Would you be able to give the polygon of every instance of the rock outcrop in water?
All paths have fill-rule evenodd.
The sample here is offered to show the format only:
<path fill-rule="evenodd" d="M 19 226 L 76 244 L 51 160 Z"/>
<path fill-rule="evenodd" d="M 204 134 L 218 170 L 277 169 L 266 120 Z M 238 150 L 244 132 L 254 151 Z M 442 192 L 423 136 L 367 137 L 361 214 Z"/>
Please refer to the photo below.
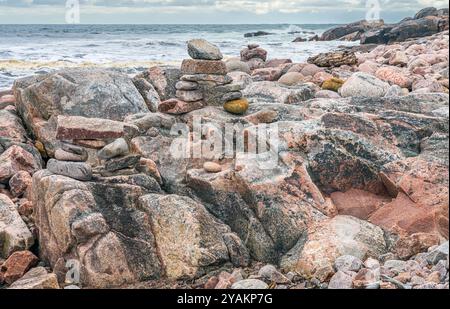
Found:
<path fill-rule="evenodd" d="M 415 38 L 429 36 L 449 29 L 449 13 L 448 9 L 440 9 L 432 8 L 426 8 L 417 13 L 413 18 L 407 18 L 396 24 L 385 24 L 383 20 L 371 22 L 363 20 L 358 22 L 336 27 L 324 32 L 320 39 L 324 41 L 333 40 L 340 40 L 359 41 L 363 44 L 385 44 L 399 42 L 403 42 L 410 38 Z"/>
<path fill-rule="evenodd" d="M 242 51 L 239 65 L 226 65 L 218 48 L 204 41 L 193 40 L 189 45 L 190 58 L 180 68 L 155 67 L 133 78 L 105 70 L 81 69 L 69 70 L 18 80 L 14 86 L 14 98 L 9 92 L 0 96 L 0 284 L 9 288 L 114 287 L 269 288 L 378 288 L 385 289 L 448 288 L 448 40 L 448 30 L 426 38 L 390 45 L 380 45 L 370 50 L 338 51 L 312 58 L 311 63 L 294 63 L 287 59 L 268 59 L 267 51 L 253 44 Z M 217 132 L 224 133 L 229 124 L 242 128 L 244 151 L 238 151 L 239 137 L 222 134 L 221 144 L 234 146 L 231 157 L 224 148 L 214 157 L 188 155 L 174 158 L 173 149 L 180 141 L 180 132 L 187 128 L 187 146 L 207 142 Z M 262 130 L 278 139 L 268 141 L 257 155 L 251 155 L 252 141 Z M 435 10 L 419 12 L 417 18 L 440 15 Z M 205 126 L 196 141 L 194 128 L 199 123 Z M 79 274 L 79 281 L 66 276 L 75 269 Z M 276 159 L 274 166 L 265 166 L 273 155 Z"/>

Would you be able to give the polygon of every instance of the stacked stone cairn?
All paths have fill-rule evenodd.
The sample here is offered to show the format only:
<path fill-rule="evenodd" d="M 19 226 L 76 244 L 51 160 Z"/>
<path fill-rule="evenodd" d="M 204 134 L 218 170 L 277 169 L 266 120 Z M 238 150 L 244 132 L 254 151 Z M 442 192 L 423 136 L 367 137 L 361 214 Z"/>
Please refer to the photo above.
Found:
<path fill-rule="evenodd" d="M 130 154 L 129 145 L 129 140 L 138 130 L 136 127 L 122 122 L 104 119 L 88 118 L 76 116 L 58 116 L 57 121 L 57 132 L 56 139 L 58 140 L 57 147 L 54 152 L 54 159 L 50 159 L 47 164 L 47 168 L 51 173 L 68 177 L 81 181 L 90 181 L 95 173 L 105 177 L 136 174 L 136 168 L 139 169 L 141 158 L 139 155 Z"/>
<path fill-rule="evenodd" d="M 242 98 L 242 85 L 232 83 L 232 78 L 227 75 L 227 71 L 226 64 L 222 61 L 223 55 L 218 47 L 202 39 L 195 39 L 188 42 L 188 53 L 192 59 L 186 59 L 182 62 L 181 71 L 182 75 L 180 80 L 176 85 L 176 99 L 171 99 L 160 104 L 159 111 L 171 114 L 181 114 L 190 112 L 208 106 L 223 106 L 226 111 L 235 114 L 244 114 L 248 108 L 248 101 Z"/>

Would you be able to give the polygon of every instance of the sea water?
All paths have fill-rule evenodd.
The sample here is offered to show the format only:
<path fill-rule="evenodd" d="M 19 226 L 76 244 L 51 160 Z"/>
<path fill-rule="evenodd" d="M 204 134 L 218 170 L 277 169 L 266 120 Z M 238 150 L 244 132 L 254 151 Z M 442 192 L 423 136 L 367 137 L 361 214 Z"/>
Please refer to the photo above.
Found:
<path fill-rule="evenodd" d="M 334 25 L 302 25 L 274 24 L 272 25 L 0 25 L 0 89 L 10 88 L 15 79 L 29 75 L 45 73 L 65 67 L 88 66 L 99 66 L 115 68 L 131 75 L 136 74 L 153 65 L 164 64 L 179 65 L 183 59 L 188 57 L 186 46 L 187 41 L 194 38 L 204 38 L 219 46 L 226 58 L 231 57 L 239 57 L 240 50 L 250 43 L 257 43 L 267 50 L 269 58 L 289 58 L 296 62 L 306 61 L 312 55 L 334 49 L 341 45 L 355 45 L 352 43 L 339 41 L 323 42 L 291 42 L 298 37 L 308 39 L 322 33 Z M 264 31 L 271 35 L 249 38 L 245 38 L 244 33 Z"/>

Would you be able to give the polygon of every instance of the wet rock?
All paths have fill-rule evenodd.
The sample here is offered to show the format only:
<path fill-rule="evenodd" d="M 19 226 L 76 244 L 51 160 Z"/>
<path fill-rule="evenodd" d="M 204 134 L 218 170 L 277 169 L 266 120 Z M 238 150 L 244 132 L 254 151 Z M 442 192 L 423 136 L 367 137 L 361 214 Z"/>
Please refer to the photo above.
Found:
<path fill-rule="evenodd" d="M 41 290 L 54 289 L 60 289 L 57 278 L 56 274 L 49 274 L 44 267 L 38 267 L 32 269 L 26 273 L 23 277 L 12 284 L 8 289 L 37 289 Z"/>
<path fill-rule="evenodd" d="M 245 39 L 246 38 L 255 37 L 271 35 L 272 34 L 264 31 L 256 31 L 258 32 L 253 32 L 244 34 Z"/>
<path fill-rule="evenodd" d="M 0 278 L 3 277 L 5 284 L 11 284 L 19 279 L 31 268 L 35 266 L 38 262 L 38 258 L 34 254 L 29 251 L 17 251 L 12 254 L 5 262 L 1 267 L 0 272 L 1 273 Z"/>
<path fill-rule="evenodd" d="M 386 93 L 390 85 L 368 74 L 359 72 L 352 75 L 344 84 L 340 89 L 341 96 L 346 97 L 383 97 Z"/>
<path fill-rule="evenodd" d="M 88 181 L 92 179 L 92 170 L 89 164 L 79 162 L 59 161 L 54 159 L 50 159 L 47 163 L 47 170 L 53 174 L 60 175 L 72 178 L 77 180 L 84 181 Z"/>
<path fill-rule="evenodd" d="M 13 202 L 4 194 L 0 194 L 0 233 L 2 241 L 0 244 L 0 258 L 8 258 L 13 252 L 29 249 L 34 243 L 34 239 L 31 233 L 17 211 Z"/>
<path fill-rule="evenodd" d="M 382 27 L 384 25 L 384 21 L 380 21 L 375 23 L 364 20 L 341 26 L 338 26 L 324 32 L 320 39 L 323 41 L 327 41 L 339 39 L 347 35 L 357 32 L 364 32 Z"/>
<path fill-rule="evenodd" d="M 194 59 L 205 60 L 220 60 L 224 57 L 218 47 L 203 39 L 195 39 L 188 41 L 188 52 L 190 56 Z"/>
<path fill-rule="evenodd" d="M 268 285 L 262 281 L 257 279 L 246 279 L 235 283 L 236 284 L 233 284 L 231 288 L 233 289 L 250 290 L 255 290 L 268 289 Z"/>

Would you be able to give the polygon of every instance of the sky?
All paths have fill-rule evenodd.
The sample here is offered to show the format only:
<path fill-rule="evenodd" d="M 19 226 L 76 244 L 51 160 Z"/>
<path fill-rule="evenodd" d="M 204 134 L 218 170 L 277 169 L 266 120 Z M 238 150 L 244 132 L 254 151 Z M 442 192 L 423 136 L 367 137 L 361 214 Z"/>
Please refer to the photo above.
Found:
<path fill-rule="evenodd" d="M 67 10 L 66 6 L 79 2 L 79 22 L 85 24 L 265 24 L 272 23 L 295 24 L 346 23 L 364 19 L 368 13 L 372 16 L 378 16 L 373 14 L 379 6 L 379 16 L 387 22 L 396 22 L 408 16 L 412 16 L 421 8 L 432 6 L 439 8 L 448 8 L 448 0 L 0 0 L 0 24 L 60 24 L 78 20 L 72 9 Z"/>

